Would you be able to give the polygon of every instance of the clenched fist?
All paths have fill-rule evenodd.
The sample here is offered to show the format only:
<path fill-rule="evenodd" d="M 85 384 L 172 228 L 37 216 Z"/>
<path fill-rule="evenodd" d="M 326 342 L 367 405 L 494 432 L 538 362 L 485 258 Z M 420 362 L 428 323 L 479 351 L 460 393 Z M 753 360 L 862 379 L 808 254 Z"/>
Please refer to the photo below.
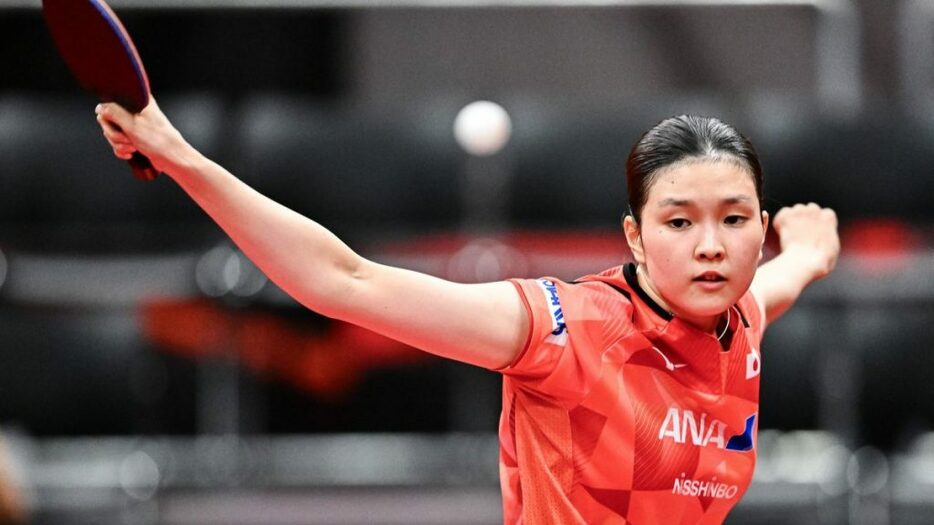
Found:
<path fill-rule="evenodd" d="M 113 149 L 117 157 L 127 160 L 137 151 L 148 157 L 156 170 L 171 175 L 176 172 L 191 148 L 177 130 L 159 108 L 155 99 L 151 98 L 149 104 L 138 114 L 130 113 L 116 103 L 101 103 L 96 108 L 97 120 L 102 129 L 103 134 Z"/>
<path fill-rule="evenodd" d="M 814 279 L 824 277 L 834 269 L 840 250 L 840 242 L 837 230 L 838 223 L 836 214 L 831 208 L 823 208 L 813 202 L 808 204 L 799 204 L 779 210 L 772 223 L 780 239 L 782 253 L 794 254 L 796 261 L 812 271 Z"/>

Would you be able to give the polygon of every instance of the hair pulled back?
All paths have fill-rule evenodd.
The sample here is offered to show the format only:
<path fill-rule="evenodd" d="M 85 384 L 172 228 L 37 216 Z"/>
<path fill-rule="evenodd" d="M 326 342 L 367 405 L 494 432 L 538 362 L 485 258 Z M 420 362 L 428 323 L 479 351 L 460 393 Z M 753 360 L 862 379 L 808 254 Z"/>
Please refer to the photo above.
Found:
<path fill-rule="evenodd" d="M 680 115 L 663 120 L 644 134 L 631 150 L 626 163 L 626 173 L 630 212 L 638 224 L 650 189 L 662 169 L 682 161 L 710 159 L 736 163 L 749 171 L 753 179 L 760 206 L 763 198 L 763 174 L 758 155 L 750 141 L 733 127 L 715 118 L 690 115 Z"/>

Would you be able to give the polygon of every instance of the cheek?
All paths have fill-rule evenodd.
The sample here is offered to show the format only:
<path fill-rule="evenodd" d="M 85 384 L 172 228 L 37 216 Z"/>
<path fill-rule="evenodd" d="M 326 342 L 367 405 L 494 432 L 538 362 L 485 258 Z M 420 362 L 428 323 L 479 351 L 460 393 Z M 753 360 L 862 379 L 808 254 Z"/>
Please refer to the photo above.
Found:
<path fill-rule="evenodd" d="M 664 230 L 655 230 L 648 233 L 644 240 L 645 257 L 650 271 L 654 269 L 653 280 L 657 282 L 671 280 L 689 269 L 688 263 L 693 260 L 696 242 L 688 235 L 673 235 Z M 761 231 L 752 230 L 739 235 L 725 238 L 727 255 L 733 269 L 744 276 L 750 276 L 754 274 L 759 262 L 762 237 Z"/>
<path fill-rule="evenodd" d="M 730 255 L 733 262 L 734 269 L 750 280 L 755 273 L 760 259 L 759 257 L 761 249 L 761 235 L 753 232 L 748 235 L 744 236 L 740 239 L 732 246 Z"/>
<path fill-rule="evenodd" d="M 752 229 L 742 237 L 743 246 L 741 249 L 746 256 L 757 258 L 763 246 L 765 232 L 764 232 L 761 227 Z"/>
<path fill-rule="evenodd" d="M 682 234 L 674 235 L 664 230 L 660 229 L 652 232 L 645 239 L 644 245 L 646 262 L 653 281 L 660 291 L 671 291 L 671 287 L 678 287 L 677 283 L 683 281 L 683 275 L 689 268 L 688 264 L 692 258 L 693 248 L 689 236 Z"/>
<path fill-rule="evenodd" d="M 645 239 L 644 246 L 647 259 L 658 264 L 666 264 L 678 266 L 683 266 L 684 262 L 693 258 L 694 249 L 696 245 L 696 240 L 691 235 L 684 232 L 674 232 L 660 228 L 651 232 L 649 236 Z"/>

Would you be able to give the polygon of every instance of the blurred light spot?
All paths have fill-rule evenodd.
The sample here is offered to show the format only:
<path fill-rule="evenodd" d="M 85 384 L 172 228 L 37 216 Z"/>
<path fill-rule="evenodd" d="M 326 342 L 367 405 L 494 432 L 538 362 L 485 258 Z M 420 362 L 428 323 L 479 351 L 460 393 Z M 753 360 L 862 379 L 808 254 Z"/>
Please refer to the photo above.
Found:
<path fill-rule="evenodd" d="M 229 257 L 225 260 L 221 274 L 221 279 L 223 287 L 226 291 L 232 291 L 237 285 L 241 278 L 242 273 L 240 260 L 235 253 L 230 253 Z"/>
<path fill-rule="evenodd" d="M 219 297 L 230 294 L 242 297 L 248 297 L 258 294 L 263 288 L 269 279 L 242 253 L 226 246 L 220 246 L 211 250 L 202 257 L 196 266 L 196 282 L 200 290 L 205 294 L 211 297 Z"/>
<path fill-rule="evenodd" d="M 241 297 L 250 297 L 259 293 L 264 287 L 268 280 L 264 273 L 255 266 L 252 261 L 241 252 L 235 254 L 238 262 L 239 272 L 239 278 L 232 288 L 232 293 Z"/>
<path fill-rule="evenodd" d="M 527 262 L 522 253 L 515 249 L 494 239 L 477 239 L 467 244 L 451 257 L 446 274 L 450 279 L 461 282 L 487 282 L 499 280 L 512 275 L 525 275 L 527 268 Z"/>
<path fill-rule="evenodd" d="M 230 288 L 224 286 L 223 280 L 221 276 L 227 262 L 233 253 L 233 250 L 226 246 L 218 246 L 205 254 L 198 262 L 196 268 L 196 282 L 200 290 L 205 294 L 211 297 L 219 297 L 229 292 Z"/>
<path fill-rule="evenodd" d="M 160 472 L 157 464 L 149 454 L 141 451 L 135 451 L 126 457 L 122 462 L 119 469 L 119 482 L 121 487 L 127 495 L 138 500 L 149 500 L 154 496 L 159 485 L 160 479 Z"/>
<path fill-rule="evenodd" d="M 863 496 L 870 495 L 880 492 L 887 486 L 889 478 L 889 466 L 888 461 L 884 454 L 876 448 L 867 446 L 860 449 L 850 456 L 846 470 L 847 481 L 851 489 L 856 493 Z"/>

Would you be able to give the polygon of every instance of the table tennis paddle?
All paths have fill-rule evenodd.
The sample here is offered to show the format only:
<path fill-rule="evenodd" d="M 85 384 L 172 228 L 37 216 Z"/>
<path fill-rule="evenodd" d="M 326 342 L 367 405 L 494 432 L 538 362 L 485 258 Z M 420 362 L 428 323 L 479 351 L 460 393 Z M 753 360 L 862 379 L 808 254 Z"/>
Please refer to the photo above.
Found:
<path fill-rule="evenodd" d="M 104 102 L 116 102 L 130 112 L 137 113 L 143 110 L 149 102 L 150 92 L 149 80 L 137 51 L 129 35 L 116 15 L 103 0 L 43 0 L 43 12 L 46 23 L 58 50 L 64 61 L 80 84 Z M 136 178 L 146 181 L 154 180 L 158 174 L 147 157 L 136 151 L 128 161 Z"/>

